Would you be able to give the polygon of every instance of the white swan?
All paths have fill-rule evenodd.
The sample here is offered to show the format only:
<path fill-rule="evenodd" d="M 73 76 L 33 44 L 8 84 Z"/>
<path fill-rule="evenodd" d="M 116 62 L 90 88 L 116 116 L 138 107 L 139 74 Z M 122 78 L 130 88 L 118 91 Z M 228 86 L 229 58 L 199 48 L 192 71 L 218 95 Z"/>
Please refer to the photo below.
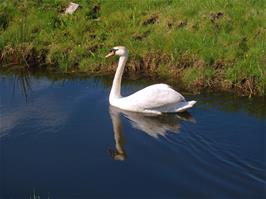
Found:
<path fill-rule="evenodd" d="M 192 107 L 197 101 L 186 101 L 184 97 L 179 93 L 171 88 L 168 84 L 155 84 L 147 87 L 131 95 L 126 97 L 122 97 L 120 93 L 121 93 L 121 82 L 124 69 L 128 56 L 128 50 L 122 46 L 118 46 L 111 49 L 111 51 L 104 57 L 110 57 L 114 55 L 118 55 L 120 57 L 114 78 L 111 90 L 109 97 L 109 102 L 112 106 L 117 107 L 121 109 L 129 111 L 149 113 L 153 114 L 172 113 L 183 112 Z"/>

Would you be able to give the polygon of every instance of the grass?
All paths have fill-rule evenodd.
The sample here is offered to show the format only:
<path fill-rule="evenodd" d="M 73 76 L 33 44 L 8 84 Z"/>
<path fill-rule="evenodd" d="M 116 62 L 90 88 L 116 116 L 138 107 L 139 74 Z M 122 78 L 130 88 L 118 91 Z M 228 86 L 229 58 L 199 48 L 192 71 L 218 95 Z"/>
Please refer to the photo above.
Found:
<path fill-rule="evenodd" d="M 127 71 L 132 73 L 141 72 L 169 79 L 180 79 L 188 89 L 216 88 L 222 90 L 231 90 L 250 95 L 264 95 L 266 88 L 266 21 L 266 4 L 264 0 L 181 0 L 140 0 L 117 1 L 113 0 L 75 1 L 82 6 L 72 15 L 64 15 L 64 10 L 70 2 L 65 0 L 21 0 L 3 0 L 0 4 L 0 51 L 1 55 L 0 64 L 3 65 L 12 63 L 21 64 L 32 67 L 48 65 L 64 72 L 79 71 L 92 73 L 97 72 L 114 71 L 115 59 L 112 63 L 105 61 L 104 56 L 110 48 L 117 45 L 124 45 L 130 50 L 130 57 Z"/>

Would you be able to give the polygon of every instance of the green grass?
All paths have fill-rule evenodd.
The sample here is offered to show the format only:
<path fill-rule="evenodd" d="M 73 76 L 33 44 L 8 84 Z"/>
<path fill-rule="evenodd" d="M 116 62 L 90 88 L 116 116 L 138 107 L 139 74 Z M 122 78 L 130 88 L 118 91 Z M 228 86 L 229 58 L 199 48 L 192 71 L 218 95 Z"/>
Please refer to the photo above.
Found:
<path fill-rule="evenodd" d="M 196 86 L 205 87 L 218 87 L 222 89 L 236 90 L 245 94 L 262 95 L 266 93 L 266 21 L 266 4 L 264 0 L 144 0 L 133 0 L 121 1 L 111 0 L 75 1 L 82 6 L 72 15 L 64 15 L 64 10 L 67 6 L 69 1 L 63 0 L 10 0 L 3 0 L 0 4 L 0 51 L 1 55 L 0 64 L 18 63 L 33 66 L 40 64 L 50 65 L 64 72 L 72 71 L 97 72 L 104 71 L 112 69 L 108 65 L 114 64 L 114 60 L 107 62 L 103 57 L 110 48 L 117 45 L 124 45 L 130 50 L 129 71 L 141 70 L 158 76 L 176 78 L 176 76 L 192 89 Z"/>

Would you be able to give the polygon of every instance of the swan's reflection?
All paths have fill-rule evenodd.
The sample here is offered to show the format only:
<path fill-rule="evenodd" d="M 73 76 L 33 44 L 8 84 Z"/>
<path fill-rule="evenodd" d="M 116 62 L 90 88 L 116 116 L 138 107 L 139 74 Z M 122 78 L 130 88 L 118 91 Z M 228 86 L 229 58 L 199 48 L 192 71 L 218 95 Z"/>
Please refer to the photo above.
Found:
<path fill-rule="evenodd" d="M 133 127 L 142 131 L 155 138 L 157 138 L 161 136 L 165 136 L 167 132 L 178 133 L 180 128 L 180 122 L 183 120 L 187 121 L 196 122 L 192 115 L 187 112 L 180 114 L 171 114 L 155 115 L 133 112 L 122 110 L 112 106 L 109 106 L 109 112 L 112 120 L 113 126 L 114 135 L 115 143 L 115 150 L 109 149 L 109 152 L 112 158 L 116 160 L 123 160 L 127 157 L 124 147 L 124 140 L 121 120 L 120 115 L 122 115 L 128 119 Z"/>

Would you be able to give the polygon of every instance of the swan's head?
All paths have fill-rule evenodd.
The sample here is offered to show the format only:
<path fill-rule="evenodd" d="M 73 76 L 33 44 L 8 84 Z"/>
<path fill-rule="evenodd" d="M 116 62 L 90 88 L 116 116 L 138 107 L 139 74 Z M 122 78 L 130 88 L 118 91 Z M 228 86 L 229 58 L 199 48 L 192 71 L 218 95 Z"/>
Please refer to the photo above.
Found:
<path fill-rule="evenodd" d="M 115 46 L 117 47 L 113 47 L 110 51 L 105 57 L 107 58 L 115 55 L 120 56 L 128 56 L 128 50 L 123 46 Z"/>

